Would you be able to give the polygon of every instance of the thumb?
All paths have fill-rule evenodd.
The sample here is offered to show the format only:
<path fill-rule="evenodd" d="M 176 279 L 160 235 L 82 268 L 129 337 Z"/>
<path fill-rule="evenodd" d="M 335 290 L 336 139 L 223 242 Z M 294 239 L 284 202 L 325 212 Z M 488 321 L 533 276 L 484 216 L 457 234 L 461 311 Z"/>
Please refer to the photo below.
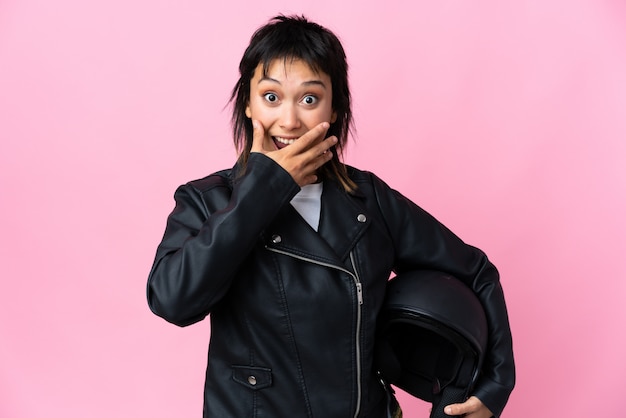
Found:
<path fill-rule="evenodd" d="M 466 406 L 463 404 L 456 403 L 458 404 L 453 404 L 447 405 L 444 409 L 445 414 L 453 416 L 458 416 L 462 414 L 466 413 Z"/>
<path fill-rule="evenodd" d="M 251 152 L 256 152 L 263 153 L 267 152 L 264 145 L 265 139 L 265 132 L 263 127 L 261 123 L 257 120 L 252 120 L 253 130 L 253 134 Z"/>
<path fill-rule="evenodd" d="M 459 403 L 447 405 L 444 409 L 444 411 L 447 415 L 451 415 L 456 416 L 470 413 L 475 412 L 482 406 L 482 402 L 475 396 L 472 396 L 463 403 Z"/>

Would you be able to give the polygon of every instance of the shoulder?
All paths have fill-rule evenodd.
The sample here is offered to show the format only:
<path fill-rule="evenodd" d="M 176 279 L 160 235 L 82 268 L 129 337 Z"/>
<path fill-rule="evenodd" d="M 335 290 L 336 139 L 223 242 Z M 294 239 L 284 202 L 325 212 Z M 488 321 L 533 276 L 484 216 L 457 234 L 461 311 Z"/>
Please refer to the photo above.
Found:
<path fill-rule="evenodd" d="M 231 178 L 232 169 L 224 169 L 211 174 L 203 178 L 192 180 L 181 186 L 181 188 L 186 188 L 191 189 L 202 194 L 216 188 L 231 188 L 232 179 Z"/>
<path fill-rule="evenodd" d="M 174 199 L 178 204 L 200 208 L 201 211 L 210 213 L 227 205 L 232 193 L 231 169 L 218 171 L 202 178 L 190 181 L 178 187 L 174 195 Z"/>
<path fill-rule="evenodd" d="M 363 170 L 357 168 L 352 166 L 346 165 L 346 169 L 349 177 L 354 181 L 357 186 L 357 190 L 361 190 L 363 192 L 374 189 L 385 189 L 389 188 L 387 184 L 379 177 L 371 171 Z"/>

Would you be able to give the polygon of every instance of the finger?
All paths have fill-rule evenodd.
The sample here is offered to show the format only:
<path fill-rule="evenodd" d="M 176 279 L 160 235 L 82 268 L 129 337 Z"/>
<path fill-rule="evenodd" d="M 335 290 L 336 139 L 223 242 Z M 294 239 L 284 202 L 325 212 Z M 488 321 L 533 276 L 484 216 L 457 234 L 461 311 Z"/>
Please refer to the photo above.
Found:
<path fill-rule="evenodd" d="M 328 152 L 332 154 L 331 148 L 336 145 L 338 141 L 334 135 L 323 140 L 318 144 L 317 144 L 310 149 L 311 155 L 320 155 Z"/>
<path fill-rule="evenodd" d="M 474 408 L 473 407 L 474 405 L 469 400 L 463 403 L 453 404 L 449 405 L 444 408 L 444 412 L 448 415 L 456 416 L 468 413 L 473 412 Z"/>
<path fill-rule="evenodd" d="M 463 404 L 452 404 L 447 406 L 443 409 L 446 415 L 454 416 L 458 416 L 463 414 L 467 412 Z"/>
<path fill-rule="evenodd" d="M 302 168 L 307 167 L 315 170 L 333 158 L 333 154 L 332 147 L 336 145 L 338 141 L 335 136 L 331 136 L 314 145 L 307 149 L 301 149 L 290 154 L 293 157 L 298 157 L 302 164 Z M 300 140 L 298 141 L 289 147 L 292 147 L 297 144 Z"/>
<path fill-rule="evenodd" d="M 462 403 L 452 404 L 445 407 L 444 411 L 447 415 L 451 415 L 456 416 L 470 413 L 475 412 L 480 409 L 482 403 L 477 397 L 473 396 L 469 398 L 469 399 Z"/>
<path fill-rule="evenodd" d="M 329 127 L 330 126 L 328 122 L 322 122 L 307 132 L 291 145 L 284 149 L 288 149 L 294 154 L 298 154 L 303 152 L 309 149 L 319 142 L 323 140 Z"/>
<path fill-rule="evenodd" d="M 315 173 L 323 165 L 333 159 L 334 155 L 331 149 L 337 142 L 337 138 L 333 136 L 325 139 L 319 144 L 312 148 L 307 150 L 301 154 L 299 158 L 302 164 L 300 169 L 304 172 Z"/>
<path fill-rule="evenodd" d="M 265 131 L 261 123 L 257 120 L 252 120 L 253 130 L 253 134 L 251 152 L 256 152 L 265 153 L 270 150 L 266 145 L 266 140 Z"/>
<path fill-rule="evenodd" d="M 323 143 L 323 148 L 317 147 L 309 151 L 313 155 L 311 164 L 312 168 L 316 171 L 323 165 L 333 159 L 333 151 L 330 149 L 337 141 L 335 137 L 325 139 Z"/>

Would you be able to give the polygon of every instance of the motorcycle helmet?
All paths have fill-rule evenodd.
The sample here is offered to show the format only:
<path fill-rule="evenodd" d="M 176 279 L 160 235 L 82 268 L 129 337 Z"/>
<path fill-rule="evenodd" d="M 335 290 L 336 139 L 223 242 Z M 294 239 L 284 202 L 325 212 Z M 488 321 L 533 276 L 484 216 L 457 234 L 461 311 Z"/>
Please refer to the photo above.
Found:
<path fill-rule="evenodd" d="M 480 373 L 483 357 L 486 350 L 488 329 L 485 314 L 480 302 L 471 289 L 459 280 L 443 272 L 428 270 L 418 270 L 399 274 L 388 282 L 385 300 L 379 316 L 376 353 L 378 372 L 385 385 L 391 384 L 418 398 L 433 404 L 431 418 L 448 417 L 442 411 L 446 405 L 466 401 Z"/>

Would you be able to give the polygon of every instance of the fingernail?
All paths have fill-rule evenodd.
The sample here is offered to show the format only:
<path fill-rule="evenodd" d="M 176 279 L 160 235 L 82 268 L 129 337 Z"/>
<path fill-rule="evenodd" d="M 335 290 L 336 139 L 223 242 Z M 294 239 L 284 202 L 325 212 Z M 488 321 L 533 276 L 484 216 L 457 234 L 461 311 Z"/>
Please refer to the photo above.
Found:
<path fill-rule="evenodd" d="M 324 122 L 323 121 L 322 126 L 324 129 L 328 129 L 329 127 L 330 126 L 328 122 Z"/>
<path fill-rule="evenodd" d="M 445 413 L 449 415 L 453 414 L 452 413 L 452 408 L 448 407 L 445 408 Z"/>

